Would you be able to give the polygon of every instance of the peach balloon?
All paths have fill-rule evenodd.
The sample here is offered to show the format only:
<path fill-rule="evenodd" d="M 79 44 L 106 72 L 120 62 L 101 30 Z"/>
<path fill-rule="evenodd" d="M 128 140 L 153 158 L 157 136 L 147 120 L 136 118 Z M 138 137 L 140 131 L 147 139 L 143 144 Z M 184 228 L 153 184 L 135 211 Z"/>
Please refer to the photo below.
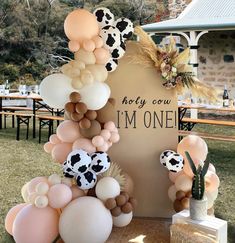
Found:
<path fill-rule="evenodd" d="M 69 40 L 68 46 L 70 51 L 72 52 L 76 52 L 80 49 L 80 45 L 78 41 L 72 40 L 70 42 Z"/>
<path fill-rule="evenodd" d="M 62 208 L 66 206 L 72 199 L 72 193 L 71 188 L 64 184 L 55 184 L 57 185 L 53 185 L 49 190 L 48 195 L 49 205 L 53 208 Z"/>
<path fill-rule="evenodd" d="M 12 231 L 13 224 L 15 219 L 17 215 L 20 211 L 22 209 L 27 205 L 29 204 L 26 203 L 21 203 L 23 204 L 19 204 L 10 209 L 7 214 L 5 220 L 5 228 L 7 232 L 11 235 L 13 234 Z"/>
<path fill-rule="evenodd" d="M 60 124 L 57 128 L 57 134 L 58 138 L 64 142 L 68 143 L 72 143 L 81 136 L 79 130 L 79 126 L 77 122 L 74 122 L 70 120 L 66 120 L 61 123 Z"/>
<path fill-rule="evenodd" d="M 106 141 L 110 139 L 111 135 L 110 131 L 106 129 L 103 129 L 100 134 Z"/>
<path fill-rule="evenodd" d="M 95 16 L 88 11 L 84 9 L 78 9 L 69 13 L 65 20 L 64 25 L 64 30 L 67 37 L 71 40 L 76 40 L 80 42 L 86 39 L 91 39 L 96 36 L 97 36 L 99 32 L 99 28 L 98 23 Z"/>
<path fill-rule="evenodd" d="M 117 143 L 120 139 L 120 137 L 118 133 L 114 132 L 111 133 L 110 141 L 113 143 Z"/>
<path fill-rule="evenodd" d="M 178 192 L 180 189 L 181 191 L 186 192 L 190 191 L 192 187 L 192 179 L 188 176 L 184 174 L 182 174 L 176 178 L 175 182 L 175 186 Z"/>
<path fill-rule="evenodd" d="M 212 171 L 208 171 L 205 177 L 206 187 L 206 191 L 210 192 L 214 191 L 219 187 L 220 183 L 219 177 L 213 172 Z"/>
<path fill-rule="evenodd" d="M 58 227 L 59 217 L 58 212 L 50 207 L 38 208 L 32 205 L 27 205 L 18 213 L 13 224 L 13 235 L 15 242 L 20 243 L 50 243 L 54 241 L 58 234 Z"/>
<path fill-rule="evenodd" d="M 169 172 L 169 178 L 174 184 L 176 179 L 179 175 L 183 174 L 183 171 L 180 171 L 176 173 L 172 172 Z"/>
<path fill-rule="evenodd" d="M 33 178 L 29 183 L 27 189 L 29 194 L 33 193 L 34 191 L 35 193 L 35 189 L 36 185 L 40 183 L 40 182 L 44 182 L 48 183 L 48 181 L 46 177 L 35 177 L 37 178 Z"/>
<path fill-rule="evenodd" d="M 88 51 L 89 52 L 93 52 L 95 48 L 95 44 L 93 40 L 84 40 L 83 42 L 83 46 L 84 50 Z"/>
<path fill-rule="evenodd" d="M 80 197 L 84 196 L 87 194 L 83 191 L 85 190 L 80 189 L 77 185 L 74 185 L 70 188 L 72 192 L 72 200 L 73 200 Z"/>
<path fill-rule="evenodd" d="M 104 145 L 105 142 L 103 137 L 99 135 L 92 138 L 92 143 L 95 147 L 99 147 Z"/>
<path fill-rule="evenodd" d="M 100 36 L 97 36 L 93 37 L 92 41 L 93 40 L 95 44 L 95 48 L 101 48 L 102 47 L 104 43 L 103 44 L 103 40 Z"/>
<path fill-rule="evenodd" d="M 104 129 L 106 129 L 110 131 L 114 131 L 114 130 L 116 127 L 114 122 L 110 121 L 104 124 Z"/>
<path fill-rule="evenodd" d="M 168 190 L 168 196 L 172 202 L 174 202 L 176 198 L 176 194 L 177 190 L 175 186 L 176 185 L 171 185 Z"/>
<path fill-rule="evenodd" d="M 96 63 L 99 64 L 106 64 L 110 58 L 110 52 L 107 50 L 103 48 L 97 48 L 96 50 L 95 48 L 94 54 L 96 58 Z"/>
<path fill-rule="evenodd" d="M 191 168 L 189 163 L 188 160 L 185 159 L 185 156 L 184 158 L 184 163 L 183 172 L 187 175 L 192 178 L 194 177 L 194 175 Z M 198 167 L 199 164 L 203 162 L 199 160 L 194 158 L 193 161 L 196 167 Z"/>
<path fill-rule="evenodd" d="M 56 144 L 52 150 L 51 154 L 54 161 L 55 161 L 61 164 L 66 160 L 68 155 L 72 150 L 72 143 L 59 143 L 61 144 Z"/>
<path fill-rule="evenodd" d="M 62 142 L 61 141 L 56 134 L 52 134 L 49 139 L 49 142 L 53 144 L 57 144 Z"/>
<path fill-rule="evenodd" d="M 82 149 L 89 153 L 94 153 L 96 150 L 95 146 L 92 143 L 90 139 L 84 138 L 81 138 L 77 139 L 73 144 L 72 150 L 73 148 L 73 150 L 78 149 Z"/>
<path fill-rule="evenodd" d="M 97 147 L 97 151 L 107 152 L 109 148 L 108 144 L 106 143 L 108 142 L 105 143 L 101 146 Z"/>
<path fill-rule="evenodd" d="M 44 144 L 44 151 L 47 153 L 51 153 L 52 150 L 54 146 L 55 145 L 50 142 L 48 142 Z"/>

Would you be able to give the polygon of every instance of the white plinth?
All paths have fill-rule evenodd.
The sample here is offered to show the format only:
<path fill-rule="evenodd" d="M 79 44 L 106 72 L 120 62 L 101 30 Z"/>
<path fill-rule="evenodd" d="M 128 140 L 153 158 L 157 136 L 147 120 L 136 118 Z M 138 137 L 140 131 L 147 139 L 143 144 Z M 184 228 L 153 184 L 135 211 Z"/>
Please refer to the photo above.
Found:
<path fill-rule="evenodd" d="M 183 224 L 189 224 L 194 225 L 207 233 L 215 236 L 217 241 L 220 243 L 227 243 L 227 221 L 222 220 L 215 217 L 209 216 L 204 220 L 201 221 L 193 220 L 190 218 L 189 210 L 184 210 L 172 216 L 172 224 L 180 223 Z"/>

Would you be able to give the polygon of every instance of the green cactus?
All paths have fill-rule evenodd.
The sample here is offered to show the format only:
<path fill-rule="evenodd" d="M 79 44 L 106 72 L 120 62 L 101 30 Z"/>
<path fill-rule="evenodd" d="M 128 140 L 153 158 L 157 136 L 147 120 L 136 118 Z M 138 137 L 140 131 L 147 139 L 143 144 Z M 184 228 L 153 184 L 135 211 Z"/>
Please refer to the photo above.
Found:
<path fill-rule="evenodd" d="M 209 166 L 209 162 L 207 161 L 206 160 L 203 166 L 203 168 L 200 164 L 197 169 L 189 153 L 186 150 L 185 154 L 189 162 L 191 169 L 194 174 L 194 177 L 192 185 L 192 198 L 196 199 L 197 200 L 202 200 L 204 195 L 205 187 L 205 180 L 204 178 L 207 172 Z"/>

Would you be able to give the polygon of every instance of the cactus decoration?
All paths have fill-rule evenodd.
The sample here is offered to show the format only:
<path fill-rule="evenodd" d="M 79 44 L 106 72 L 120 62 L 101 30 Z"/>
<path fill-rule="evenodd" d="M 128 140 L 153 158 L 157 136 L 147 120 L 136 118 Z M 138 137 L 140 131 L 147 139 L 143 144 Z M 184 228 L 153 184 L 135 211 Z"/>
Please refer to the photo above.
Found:
<path fill-rule="evenodd" d="M 188 160 L 193 173 L 194 173 L 194 176 L 192 186 L 192 198 L 194 198 L 196 200 L 202 200 L 204 195 L 205 187 L 205 180 L 204 178 L 208 170 L 209 166 L 209 162 L 207 161 L 205 161 L 203 166 L 201 165 L 197 166 L 199 167 L 197 169 L 193 161 L 193 160 L 188 152 L 186 150 L 185 154 Z"/>

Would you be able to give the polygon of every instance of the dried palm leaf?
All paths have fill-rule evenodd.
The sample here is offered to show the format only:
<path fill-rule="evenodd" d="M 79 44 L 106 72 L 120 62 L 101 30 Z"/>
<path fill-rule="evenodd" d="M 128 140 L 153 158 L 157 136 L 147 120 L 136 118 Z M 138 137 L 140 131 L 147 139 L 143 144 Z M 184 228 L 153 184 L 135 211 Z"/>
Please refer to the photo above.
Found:
<path fill-rule="evenodd" d="M 172 64 L 174 65 L 175 64 L 188 64 L 189 62 L 190 55 L 190 51 L 189 48 L 186 48 L 185 50 L 178 55 L 172 60 Z"/>

